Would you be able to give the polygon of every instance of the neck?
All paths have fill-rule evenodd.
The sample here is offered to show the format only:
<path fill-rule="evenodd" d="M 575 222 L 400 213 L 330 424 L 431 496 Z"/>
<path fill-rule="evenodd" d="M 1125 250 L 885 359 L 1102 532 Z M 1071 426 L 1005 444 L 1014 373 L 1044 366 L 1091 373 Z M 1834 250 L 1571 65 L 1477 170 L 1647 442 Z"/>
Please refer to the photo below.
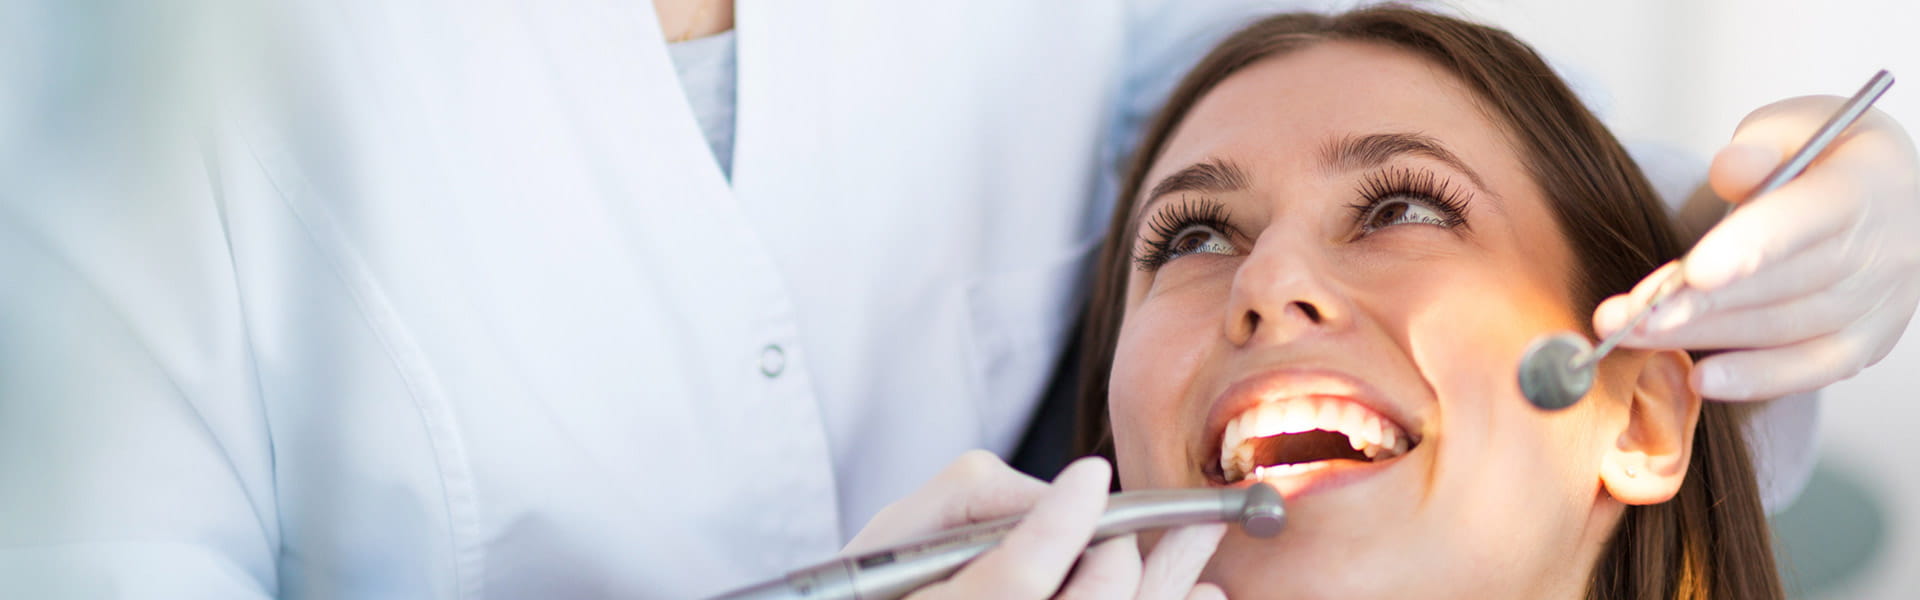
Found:
<path fill-rule="evenodd" d="M 1598 495 L 1586 523 L 1574 541 L 1567 564 L 1575 568 L 1549 570 L 1548 578 L 1539 581 L 1534 591 L 1526 596 L 1533 598 L 1555 598 L 1571 600 L 1584 600 L 1587 596 L 1592 579 L 1602 555 L 1618 530 L 1627 506 L 1603 492 Z"/>
<path fill-rule="evenodd" d="M 652 0 L 664 38 L 670 43 L 680 42 L 713 35 L 733 29 L 734 0 Z"/>

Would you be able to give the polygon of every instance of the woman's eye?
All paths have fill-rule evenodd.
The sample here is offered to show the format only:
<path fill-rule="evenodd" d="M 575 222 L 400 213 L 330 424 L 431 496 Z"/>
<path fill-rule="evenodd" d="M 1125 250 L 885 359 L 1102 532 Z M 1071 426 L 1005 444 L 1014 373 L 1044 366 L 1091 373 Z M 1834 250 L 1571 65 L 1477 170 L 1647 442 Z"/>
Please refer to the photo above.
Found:
<path fill-rule="evenodd" d="M 1225 254 L 1233 254 L 1236 250 L 1226 236 L 1209 227 L 1194 225 L 1184 229 L 1168 240 L 1166 246 L 1168 258 L 1198 253 Z"/>
<path fill-rule="evenodd" d="M 1403 195 L 1383 199 L 1375 203 L 1362 222 L 1363 230 L 1369 232 L 1397 225 L 1413 223 L 1435 225 L 1445 227 L 1451 226 L 1451 220 L 1446 212 L 1429 205 L 1417 197 Z"/>
<path fill-rule="evenodd" d="M 1139 236 L 1140 244 L 1133 259 L 1138 269 L 1144 272 L 1153 272 L 1170 260 L 1190 254 L 1201 253 L 1232 255 L 1240 253 L 1227 233 L 1237 231 L 1231 224 L 1224 206 L 1210 199 L 1183 200 L 1151 215 Z"/>

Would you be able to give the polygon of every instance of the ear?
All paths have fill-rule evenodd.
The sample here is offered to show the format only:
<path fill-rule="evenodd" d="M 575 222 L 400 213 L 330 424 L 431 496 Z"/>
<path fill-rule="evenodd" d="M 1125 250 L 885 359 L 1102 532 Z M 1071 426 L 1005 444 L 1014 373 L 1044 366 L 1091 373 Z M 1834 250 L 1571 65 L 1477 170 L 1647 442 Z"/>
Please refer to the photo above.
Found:
<path fill-rule="evenodd" d="M 1656 504 L 1671 499 L 1678 491 L 1687 473 L 1693 441 L 1701 407 L 1701 397 L 1688 385 L 1693 362 L 1685 352 L 1672 350 L 1649 353 L 1640 365 L 1632 396 L 1628 402 L 1625 423 L 1613 447 L 1604 454 L 1600 479 L 1609 495 L 1624 503 L 1634 505 Z"/>

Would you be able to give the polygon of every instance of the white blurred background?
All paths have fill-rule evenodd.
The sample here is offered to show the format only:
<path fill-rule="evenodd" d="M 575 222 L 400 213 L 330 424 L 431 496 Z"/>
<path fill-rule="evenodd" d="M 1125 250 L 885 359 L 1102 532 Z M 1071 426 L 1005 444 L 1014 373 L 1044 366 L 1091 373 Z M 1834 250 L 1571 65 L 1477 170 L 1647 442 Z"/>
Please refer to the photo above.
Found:
<path fill-rule="evenodd" d="M 1804 94 L 1851 95 L 1877 69 L 1886 68 L 1901 78 L 1876 106 L 1896 117 L 1911 133 L 1920 132 L 1920 0 L 1618 0 L 1602 2 L 1551 0 L 1448 0 L 1442 3 L 1480 21 L 1502 26 L 1540 50 L 1600 95 L 1597 107 L 1624 141 L 1657 141 L 1683 149 L 1703 160 L 1725 142 L 1742 116 L 1768 101 Z M 1920 409 L 1920 327 L 1910 327 L 1901 344 L 1877 366 L 1826 390 L 1821 425 L 1821 462 L 1811 485 L 1795 505 L 1775 519 L 1789 590 L 1799 599 L 1920 599 L 1920 466 L 1909 447 Z"/>

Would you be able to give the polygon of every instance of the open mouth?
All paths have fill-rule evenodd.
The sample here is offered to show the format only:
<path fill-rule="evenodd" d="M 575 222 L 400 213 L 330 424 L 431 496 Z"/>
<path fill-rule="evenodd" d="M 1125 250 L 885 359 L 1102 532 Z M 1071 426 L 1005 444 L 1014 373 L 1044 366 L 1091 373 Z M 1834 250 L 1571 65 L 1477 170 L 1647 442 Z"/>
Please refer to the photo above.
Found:
<path fill-rule="evenodd" d="M 1349 399 L 1336 396 L 1304 396 L 1265 402 L 1248 408 L 1229 421 L 1221 438 L 1219 472 L 1225 483 L 1232 484 L 1252 476 L 1258 479 L 1304 473 L 1349 461 L 1360 463 L 1386 462 L 1404 454 L 1419 444 L 1419 440 L 1391 420 L 1369 408 Z"/>

